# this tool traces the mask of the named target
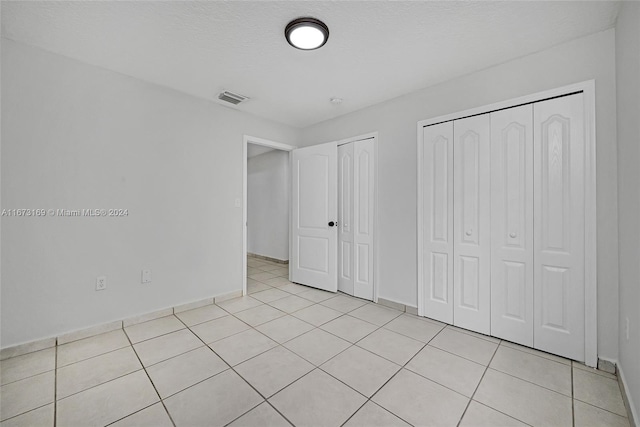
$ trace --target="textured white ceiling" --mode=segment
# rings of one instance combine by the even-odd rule
[[[298,127],[303,127],[561,43],[611,27],[614,23],[619,6],[618,2],[578,1],[508,1],[384,2],[314,1],[256,2],[234,1],[167,2],[77,1],[66,2],[2,1],[2,33],[5,37],[200,97],[215,100],[217,93],[224,89],[250,96],[251,100],[234,108]],[[323,20],[330,28],[329,42],[318,51],[300,51],[289,46],[282,35],[288,21],[301,16],[312,16]],[[342,97],[344,101],[339,107],[328,102],[331,97]]]

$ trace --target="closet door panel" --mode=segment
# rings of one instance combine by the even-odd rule
[[[534,189],[535,222],[534,255],[534,347],[546,351],[579,361],[584,361],[584,182],[584,133],[583,94],[576,94],[534,104]]]
[[[354,294],[354,232],[353,228],[354,212],[354,170],[354,144],[345,144],[338,146],[338,258],[339,262],[338,269],[338,289],[343,292],[352,295]]]
[[[476,116],[454,121],[454,281],[454,325],[486,334],[490,334],[490,174],[490,114]]]
[[[533,105],[526,105],[491,113],[491,335],[531,347],[533,346],[533,169]]]
[[[423,160],[424,170],[422,187],[423,195],[423,258],[422,262],[424,267],[423,276],[424,302],[425,316],[447,323],[453,323],[453,121],[424,127],[423,132]]]
[[[348,145],[353,145],[354,171],[354,195],[353,199],[355,223],[353,228],[354,246],[355,251],[354,260],[355,273],[354,278],[354,295],[369,300],[373,300],[373,259],[374,253],[373,249],[374,205],[374,139],[360,140]]]

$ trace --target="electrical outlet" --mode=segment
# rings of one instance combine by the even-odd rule
[[[629,338],[629,334],[630,324],[628,316],[626,319],[626,329],[625,327],[626,333],[626,339],[628,342]]]
[[[107,286],[107,277],[105,276],[98,276],[96,282],[96,291],[105,290]]]
[[[142,270],[142,276],[141,283],[145,284],[151,282],[151,270]]]

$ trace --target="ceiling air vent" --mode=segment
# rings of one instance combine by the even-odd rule
[[[238,94],[227,91],[223,91],[218,95],[218,99],[236,105],[241,103],[249,99],[248,97]]]

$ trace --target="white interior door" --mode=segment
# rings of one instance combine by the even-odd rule
[[[334,224],[337,220],[337,181],[338,177],[337,162],[337,143],[327,143],[294,150],[292,154],[292,264],[290,271],[291,281],[333,292],[337,292],[337,228]]]
[[[490,222],[490,114],[485,114],[454,121],[454,228],[453,263],[454,313],[453,325],[485,334],[489,334],[491,313],[490,300],[490,239],[491,235]]]
[[[424,170],[422,187],[423,195],[423,233],[423,252],[422,256],[423,276],[424,302],[424,316],[451,324],[453,323],[453,121],[423,127],[423,164]]]
[[[533,106],[530,104],[491,113],[491,294],[491,335],[527,346],[533,347],[533,151]]]
[[[534,103],[534,333],[534,347],[578,361],[585,361],[584,342],[584,253],[585,215],[584,192],[585,170],[583,93]]]
[[[354,260],[355,269],[354,282],[354,293],[356,297],[373,300],[374,260],[374,150],[374,138],[353,142],[354,176],[353,218]]]
[[[338,290],[347,294],[354,295],[354,216],[354,143],[349,143],[338,146]]]

